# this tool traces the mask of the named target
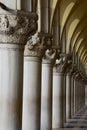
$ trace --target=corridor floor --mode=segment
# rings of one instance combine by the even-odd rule
[[[87,106],[86,106],[80,110],[75,116],[74,118],[73,116],[73,118],[69,120],[69,122],[65,124],[64,128],[58,129],[55,130],[87,130]]]
[[[87,106],[86,106],[82,108],[73,118],[69,120],[69,122],[65,124],[65,128],[86,128],[87,130]]]

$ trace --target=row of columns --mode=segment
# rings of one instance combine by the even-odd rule
[[[56,59],[56,50],[51,48],[44,51],[44,55],[42,57],[42,54],[39,49],[43,44],[44,41],[40,40],[42,41],[37,40],[38,35],[35,34],[32,38],[32,50],[29,42],[27,53],[25,53],[24,68],[24,81],[23,102],[23,121],[22,128],[26,130],[30,128],[34,130],[38,129],[43,130],[49,130],[51,129],[64,127],[64,124],[77,113],[80,109],[80,105],[81,105],[82,108],[85,104],[85,101],[82,105],[81,103],[83,98],[85,98],[80,95],[80,91],[78,91],[79,87],[79,83],[81,85],[82,83],[81,89],[85,89],[85,83],[84,85],[82,81],[80,83],[78,79],[79,75],[79,71],[77,74],[77,68],[73,67],[71,55],[62,54],[58,54],[60,58]],[[46,39],[47,43],[44,44],[48,45],[49,41],[49,40]],[[71,75],[75,72],[75,78]],[[33,42],[36,38],[36,42],[34,45]],[[42,43],[40,45],[39,41],[40,42]],[[40,52],[40,55],[37,54]],[[41,57],[42,59],[42,63],[41,62]],[[41,63],[42,65],[42,67],[41,68]],[[81,94],[84,95],[84,93]],[[69,71],[68,73],[66,72]]]
[[[58,128],[63,127],[66,122],[79,110],[85,103],[84,98],[85,88],[83,83],[75,79],[73,79],[73,85],[71,89],[71,75],[69,74],[65,75],[65,72],[67,72],[67,68],[71,66],[72,60],[70,55],[63,54],[59,54],[57,49],[52,48],[51,40],[51,36],[48,34],[37,34],[39,33],[34,34],[37,28],[37,15],[33,13],[27,13],[19,11],[17,12],[10,10],[10,11],[1,6],[0,9],[0,20],[1,18],[0,25],[0,75],[0,103],[0,130],[38,130],[49,130],[52,128]],[[78,91],[79,85],[82,91]],[[72,94],[70,93],[73,89]],[[72,104],[74,107],[71,108]],[[25,46],[26,42],[28,44]],[[24,62],[24,67],[23,65]],[[78,107],[79,104],[79,109]]]

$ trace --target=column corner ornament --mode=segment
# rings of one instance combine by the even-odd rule
[[[38,18],[36,13],[26,12],[19,10],[13,10],[8,8],[3,4],[0,2],[0,42],[3,43],[12,43],[17,44],[21,43],[22,44],[26,44],[27,38],[31,35],[35,33],[37,29],[37,20]]]
[[[43,58],[43,63],[48,64],[49,64],[49,63],[53,65],[55,63],[56,53],[56,49],[50,48],[51,49],[47,49],[45,52],[45,54]]]
[[[73,61],[72,63],[68,68],[67,66],[66,73],[68,75],[73,76],[73,74],[77,71],[77,67],[75,63],[74,65]]]
[[[46,35],[42,33],[36,32],[35,34],[29,37],[27,43],[25,47],[24,56],[30,56],[37,57],[41,57],[41,59],[44,55],[47,48],[51,48],[50,47],[52,43],[51,39],[49,39],[51,38]]]
[[[61,53],[60,55],[60,59],[57,59],[55,65],[54,66],[54,70],[53,68],[54,72],[61,73],[65,73],[67,69],[67,67],[69,67],[72,63],[72,55],[68,54],[65,54]]]

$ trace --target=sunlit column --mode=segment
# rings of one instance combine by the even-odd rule
[[[56,52],[54,49],[47,49],[45,53],[45,55],[42,61],[42,78],[41,93],[41,130],[51,130],[52,128],[52,92],[53,76],[53,65],[55,60]]]
[[[40,130],[40,122],[41,106],[41,62],[42,64],[41,60],[44,52],[44,45],[42,41],[41,41],[39,36],[37,32],[36,34],[31,37],[30,38],[25,47],[24,58],[24,80],[23,97],[23,113],[22,126],[22,130]]]

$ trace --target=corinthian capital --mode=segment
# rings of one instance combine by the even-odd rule
[[[35,13],[31,13],[22,11],[17,11],[9,9],[1,3],[0,4],[0,42],[3,43],[7,43],[26,44],[26,43],[28,36],[31,36],[29,35],[34,34],[37,28],[37,15]]]
[[[45,54],[43,58],[43,63],[49,63],[54,64],[56,56],[56,50],[54,49],[47,49],[45,52]]]

